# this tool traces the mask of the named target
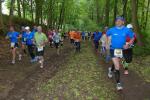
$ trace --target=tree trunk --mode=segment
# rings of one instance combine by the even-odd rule
[[[50,0],[50,3],[48,7],[48,12],[49,10],[47,17],[48,15],[48,26],[51,30],[52,28],[52,15],[53,11],[52,13],[53,9],[52,11],[53,6],[53,2],[54,1]]]
[[[18,12],[18,16],[21,17],[21,13],[20,6],[20,0],[17,0],[17,4]]]
[[[127,7],[128,0],[123,0],[123,14],[122,14],[125,19],[127,20],[126,17],[127,19],[126,15],[127,17],[127,9],[126,11]]]
[[[109,26],[109,17],[110,5],[110,0],[106,0],[105,8],[106,6],[105,11],[105,26]]]
[[[12,23],[12,19],[14,12],[14,6],[15,0],[11,0],[10,10],[9,15],[9,25],[10,25],[14,24]]]
[[[2,12],[2,2],[0,0],[0,33],[3,29],[3,25]]]
[[[117,8],[118,0],[114,0],[114,18],[113,25],[115,25],[115,21],[117,16],[117,11],[118,13]]]
[[[99,10],[100,12],[99,8],[100,8],[99,4],[99,0],[96,0],[96,6],[97,18],[97,23],[99,26],[100,22],[100,15]]]
[[[36,6],[36,23],[39,24],[40,22],[40,18],[42,21],[42,8],[44,0],[35,0]]]
[[[31,15],[32,21],[34,21],[34,17],[32,16],[34,16],[33,7],[33,0],[29,1],[31,2]]]
[[[62,5],[60,11],[59,21],[58,25],[58,29],[60,29],[61,25],[62,27],[64,17],[65,5],[65,0],[63,0],[62,3]]]
[[[138,44],[141,45],[142,45],[141,37],[140,33],[140,29],[137,15],[137,7],[138,3],[137,5],[137,0],[131,0],[132,14],[132,21],[134,28],[134,30],[137,36]]]
[[[145,19],[144,21],[145,17],[145,0],[143,0],[142,4],[142,8],[141,19],[140,24],[142,25],[140,25],[143,30],[144,28],[144,23]]]
[[[22,3],[23,14],[23,18],[26,18],[26,9],[25,4],[25,0],[23,0]]]
[[[148,20],[149,12],[150,0],[148,0],[147,9],[146,14],[146,18],[144,26],[144,30],[146,30]]]

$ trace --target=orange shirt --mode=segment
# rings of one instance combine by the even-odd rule
[[[75,41],[81,41],[81,34],[79,33],[75,33],[74,36]]]
[[[69,33],[70,39],[74,39],[74,35],[75,33],[76,32],[72,31],[70,32]]]

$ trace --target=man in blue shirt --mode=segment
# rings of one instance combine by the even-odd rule
[[[13,55],[12,60],[12,64],[15,64],[16,56],[16,52],[19,56],[19,60],[21,60],[21,54],[17,51],[18,45],[19,47],[18,42],[18,38],[20,38],[20,37],[19,33],[15,31],[13,26],[11,26],[9,30],[10,30],[7,34],[6,39],[9,39],[11,44],[10,44],[12,51],[12,57]]]
[[[25,26],[26,34],[25,36],[26,44],[28,47],[28,51],[30,55],[31,59],[31,62],[34,62],[38,60],[35,58],[34,47],[35,49],[34,45],[33,40],[34,42],[34,33],[30,31],[30,27],[27,26],[26,28]]]
[[[123,56],[123,49],[125,49],[129,48],[129,47],[132,43],[134,40],[134,36],[132,31],[124,26],[124,23],[125,21],[123,17],[117,17],[116,19],[116,23],[115,21],[116,26],[114,27],[109,29],[106,34],[107,34],[108,37],[111,37],[111,40],[108,41],[111,41],[111,44],[109,48],[108,46],[106,47],[107,49],[110,48],[110,53],[112,58],[113,64],[114,65],[110,68],[109,69],[108,77],[111,78],[112,78],[112,71],[113,73],[115,69],[115,77],[117,84],[117,90],[122,90],[123,88],[120,82],[120,58],[124,57]],[[131,39],[129,43],[130,44],[126,44],[126,38],[128,35]]]
[[[22,41],[21,39],[22,43],[21,42],[22,46],[21,49],[22,47],[22,55],[23,53],[26,54],[27,53],[25,49],[26,43],[26,37],[25,39],[26,35],[25,28],[23,25],[21,28],[21,35]]]
[[[98,52],[99,42],[100,38],[101,40],[102,34],[102,33],[97,30],[98,31],[94,32],[93,36],[93,40],[95,47],[96,52]]]

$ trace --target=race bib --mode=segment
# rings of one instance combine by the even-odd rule
[[[122,49],[115,49],[114,51],[114,55],[115,57],[119,57],[122,58],[123,57],[123,53]]]
[[[24,38],[24,42],[25,41],[28,39]]]
[[[56,43],[59,43],[59,40],[56,40]]]
[[[43,51],[44,47],[43,49],[43,45],[42,47],[38,47],[38,52]]]
[[[14,48],[15,47],[15,43],[11,43],[11,48]]]

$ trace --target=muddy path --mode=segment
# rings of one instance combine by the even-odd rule
[[[25,55],[22,62],[18,62],[14,65],[10,65],[9,51],[7,47],[7,45],[6,44],[2,50],[6,53],[1,54],[0,61],[0,100],[35,100],[33,96],[37,93],[39,89],[38,88],[41,84],[45,83],[57,74],[59,73],[60,69],[64,68],[66,67],[60,67],[63,66],[68,62],[70,55],[73,50],[73,48],[71,48],[71,46],[67,40],[64,47],[61,52],[61,55],[58,56],[54,48],[46,48],[45,57],[45,67],[42,69],[39,68],[39,64],[35,63],[36,64],[31,64],[29,61],[29,56]],[[121,80],[123,83],[124,88],[122,92],[115,91],[115,95],[116,93],[118,95],[120,99],[118,100],[150,100],[150,84],[146,82],[140,77],[136,74],[134,70],[130,70],[130,72],[128,76],[123,75],[123,69],[121,72]],[[111,64],[106,64],[103,58],[99,57],[97,64],[98,65],[104,69],[104,73],[106,78],[105,81],[109,83],[114,85],[114,89],[116,87],[114,79],[108,79],[107,76],[107,69],[110,65]],[[89,46],[89,43],[87,43],[86,46]],[[93,48],[91,48],[91,53],[93,50]],[[47,94],[42,94],[45,95]],[[95,99],[98,100],[100,99]]]
[[[124,90],[119,92],[117,91],[115,92],[119,94],[117,95],[120,95],[120,100],[150,100],[150,83],[145,82],[145,80],[136,73],[135,72],[135,71],[130,69],[130,66],[129,69],[129,75],[124,75],[123,72],[123,68],[121,68],[121,80],[123,84],[124,89],[122,89]],[[109,66],[110,68],[111,64],[106,64],[103,58],[101,57],[99,57],[99,62],[97,62],[101,64],[99,65],[102,65],[107,75],[108,69]],[[114,87],[116,87],[115,80],[116,79],[110,79],[107,81],[114,83]]]
[[[1,63],[3,63],[1,67],[2,70],[3,68],[3,73],[1,73],[0,82],[1,82],[1,86],[7,86],[2,89],[6,91],[0,91],[0,100],[33,100],[32,95],[30,95],[32,90],[32,93],[35,89],[36,91],[36,85],[42,82],[44,82],[51,78],[52,77],[57,73],[60,66],[66,62],[71,51],[71,47],[66,41],[64,47],[61,51],[61,55],[58,56],[54,48],[52,49],[50,48],[46,49],[45,62],[45,67],[42,69],[40,69],[38,64],[30,64],[28,60],[30,59],[27,57],[22,58],[24,59],[23,62],[20,62],[15,65],[11,65],[7,62],[10,60],[2,60]]]

